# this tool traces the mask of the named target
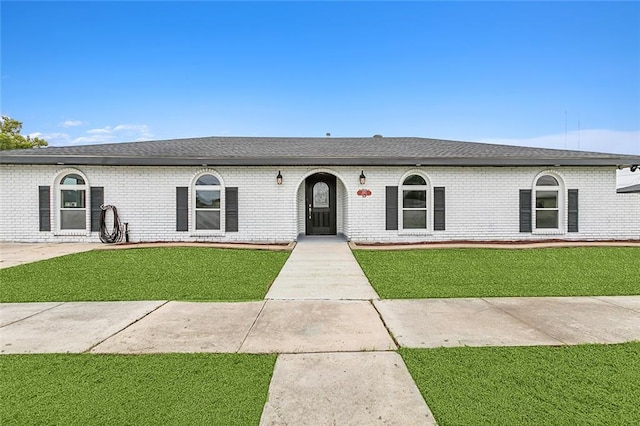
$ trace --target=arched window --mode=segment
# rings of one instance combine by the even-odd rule
[[[63,175],[59,182],[59,226],[60,230],[85,230],[87,226],[87,218],[86,199],[87,185],[84,178],[76,173],[71,173]]]
[[[195,228],[197,230],[206,231],[221,230],[221,185],[219,179],[211,174],[203,174],[196,180],[193,191]]]
[[[543,175],[537,179],[535,186],[535,221],[536,229],[560,229],[560,192],[560,185],[557,179],[550,175]]]
[[[401,211],[402,225],[402,229],[427,229],[427,202],[428,186],[424,177],[414,174],[404,179],[401,189],[402,199]]]

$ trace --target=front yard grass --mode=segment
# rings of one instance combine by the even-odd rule
[[[478,424],[507,425],[529,424],[533,425],[588,424],[630,425],[639,423],[640,415],[640,342],[615,345],[595,345],[552,347],[536,347],[399,349],[400,353],[439,425],[474,425]]]
[[[639,295],[640,247],[583,247],[572,248],[515,249],[511,250],[493,249],[437,249],[384,251],[372,250],[355,250],[354,254],[371,283],[381,298],[446,298],[469,297],[524,296],[578,296]]]
[[[67,354],[49,354],[45,355],[0,355],[0,370],[2,377],[0,388],[0,425],[51,424],[75,424],[79,425],[118,424],[235,424],[239,425],[258,424],[268,394],[268,390],[276,355],[211,354],[116,355]]]
[[[235,301],[263,299],[269,287],[288,258],[289,252],[278,252],[250,250],[182,247],[90,251],[8,268],[0,270],[0,302],[88,301],[148,300]]]

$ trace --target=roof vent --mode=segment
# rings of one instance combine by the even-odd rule
[[[331,133],[327,132],[326,135],[326,137],[331,137]]]
[[[377,134],[373,135],[373,138],[382,138],[384,137],[380,134]]]

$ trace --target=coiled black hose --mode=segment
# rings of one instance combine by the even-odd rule
[[[116,243],[121,241],[123,237],[123,229],[117,212],[117,208],[112,205],[101,205],[100,224],[100,240],[104,243]],[[109,233],[106,226],[106,215],[108,210],[111,210],[113,215],[113,229]]]

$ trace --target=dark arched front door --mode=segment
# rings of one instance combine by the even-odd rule
[[[324,173],[318,173],[306,178],[306,235],[336,235],[336,177],[332,175]]]

